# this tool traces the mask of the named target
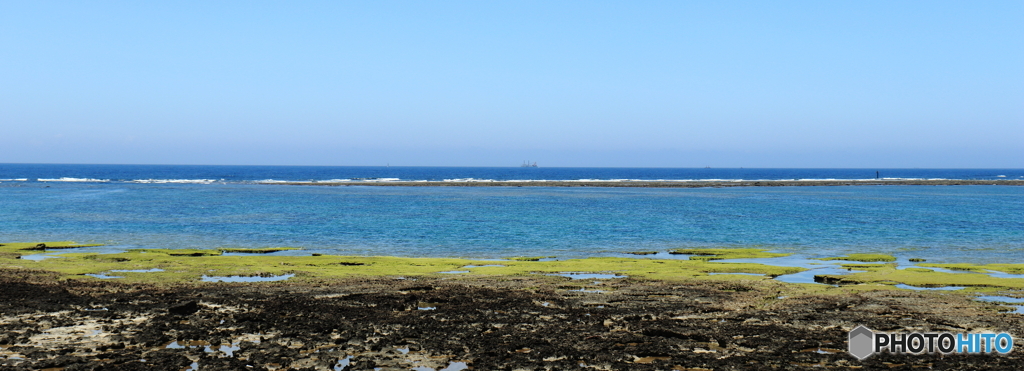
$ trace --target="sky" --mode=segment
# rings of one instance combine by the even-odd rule
[[[1018,1],[618,1],[120,1],[0,1],[0,163],[472,166],[517,166],[526,159],[542,166],[623,167],[1024,168],[1024,2]]]

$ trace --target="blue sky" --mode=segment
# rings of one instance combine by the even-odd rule
[[[0,11],[0,162],[57,163],[482,166],[515,166],[527,159],[545,166],[728,167],[1024,167],[1024,1],[961,2],[823,1],[789,2],[602,2],[596,1],[420,2],[261,2],[257,1],[95,2],[4,1]]]

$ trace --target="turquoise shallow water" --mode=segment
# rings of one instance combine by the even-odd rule
[[[105,243],[117,248],[152,247],[187,248],[297,246],[309,251],[339,254],[498,258],[517,255],[572,257],[615,256],[638,250],[663,251],[677,247],[754,246],[811,257],[861,252],[893,253],[901,257],[925,258],[932,262],[1024,262],[1024,186],[887,186],[675,189],[601,188],[312,187],[237,183],[189,184],[163,184],[120,182],[43,182],[31,181],[0,182],[0,241],[70,240]]]

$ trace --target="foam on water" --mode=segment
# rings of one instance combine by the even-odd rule
[[[218,181],[217,180],[209,179],[137,179],[129,181],[132,183],[149,184],[210,184]]]
[[[110,179],[102,179],[82,178],[63,177],[55,179],[49,178],[40,178],[36,181],[43,182],[101,182],[99,183],[106,182],[110,182]]]

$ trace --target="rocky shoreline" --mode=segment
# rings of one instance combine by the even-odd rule
[[[595,281],[583,290],[564,277],[538,276],[486,277],[373,277],[256,283],[125,284],[112,280],[79,280],[40,270],[0,268],[0,368],[11,370],[137,370],[146,368],[184,370],[563,370],[882,369],[936,369],[965,370],[1016,369],[1024,359],[1020,340],[1009,355],[903,355],[877,354],[861,362],[846,353],[847,332],[858,324],[885,331],[1005,331],[1018,336],[1024,333],[1024,315],[998,312],[994,306],[951,293],[886,289],[805,291],[772,280],[693,281],[675,282],[631,278]]]

